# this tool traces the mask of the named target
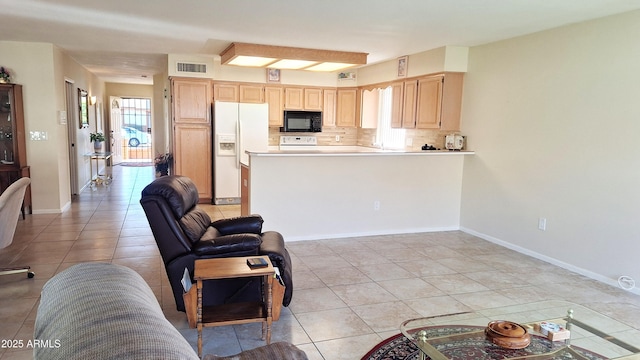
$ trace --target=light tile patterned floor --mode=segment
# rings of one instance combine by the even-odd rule
[[[640,297],[457,231],[447,232],[320,240],[286,243],[293,260],[295,292],[291,306],[284,309],[281,319],[274,325],[272,341],[290,341],[306,351],[310,359],[358,359],[381,340],[397,333],[400,323],[405,319],[475,309],[491,308],[548,299],[557,299],[575,302],[620,320],[636,329],[640,329]],[[185,315],[176,310],[160,256],[139,201],[141,189],[155,178],[152,167],[129,167],[115,166],[115,182],[108,188],[87,189],[73,201],[70,209],[61,214],[27,216],[27,220],[20,220],[14,245],[0,251],[0,264],[30,264],[37,275],[33,280],[21,275],[0,276],[0,339],[31,339],[40,290],[50,277],[74,264],[89,261],[111,262],[131,267],[142,275],[157,295],[167,317],[195,348],[197,331],[188,328]],[[245,325],[204,329],[204,352],[227,355],[262,345],[259,323]],[[213,219],[239,216],[239,206],[209,206],[204,206]],[[0,359],[31,359],[31,351],[0,349]]]

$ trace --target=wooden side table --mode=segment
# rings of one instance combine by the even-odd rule
[[[268,256],[251,256],[249,257],[240,257],[205,259],[195,261],[194,279],[197,287],[197,320],[196,325],[198,333],[197,347],[199,356],[202,357],[202,327],[209,327],[258,322],[262,322],[262,338],[269,345],[271,338],[272,316],[272,288],[275,271]],[[202,289],[204,280],[238,278],[242,277],[262,277],[264,286],[263,301],[234,303],[203,307],[202,302]],[[247,264],[247,258],[265,258],[268,263],[267,267],[252,269]]]

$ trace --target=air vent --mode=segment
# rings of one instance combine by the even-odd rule
[[[179,62],[177,64],[177,72],[199,73],[206,73],[207,71],[206,66],[207,68],[206,64],[187,63]]]

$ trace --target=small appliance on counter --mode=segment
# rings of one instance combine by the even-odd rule
[[[464,147],[465,141],[465,137],[461,135],[457,134],[449,134],[451,135],[446,135],[445,140],[445,148],[449,150],[455,151],[459,151],[463,149]]]

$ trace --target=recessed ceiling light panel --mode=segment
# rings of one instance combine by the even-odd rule
[[[254,44],[242,43],[233,43],[220,54],[222,65],[234,65],[260,67],[266,67],[282,69],[298,69],[320,71],[333,71],[352,66],[363,65],[367,62],[367,53],[362,53],[316,49],[300,48]],[[319,66],[322,63],[328,63],[325,65]]]
[[[270,68],[283,69],[300,69],[308,67],[312,65],[317,64],[317,61],[299,60],[283,59],[269,65]]]
[[[272,63],[278,59],[272,58],[252,56],[243,56],[241,55],[236,57],[228,63],[231,65],[243,66],[256,67],[262,67]]]

